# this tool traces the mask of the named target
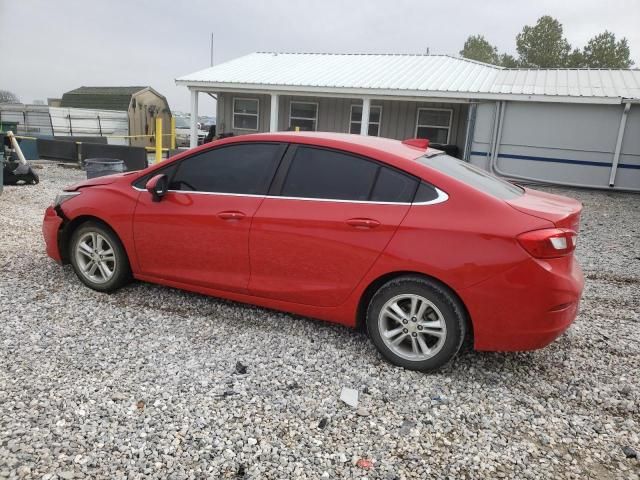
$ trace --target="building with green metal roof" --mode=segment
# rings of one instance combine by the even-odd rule
[[[130,145],[147,146],[152,145],[153,139],[149,136],[155,133],[155,117],[163,118],[164,131],[169,133],[171,110],[165,97],[149,86],[102,86],[98,87],[82,86],[63,94],[60,106],[64,108],[75,108],[95,110],[127,111],[129,120],[129,135],[140,135],[140,138],[132,138]]]

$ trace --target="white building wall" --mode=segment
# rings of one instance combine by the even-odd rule
[[[498,146],[493,164],[495,173],[545,182],[582,186],[609,188],[609,181],[622,114],[625,105],[572,104],[521,102],[503,102],[502,129],[493,127],[499,118],[496,114],[496,102],[481,103],[477,109],[476,125],[470,158],[471,162],[489,170],[494,141]],[[614,189],[640,190],[640,105],[632,105],[627,118]]]

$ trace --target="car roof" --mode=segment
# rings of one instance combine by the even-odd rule
[[[368,136],[353,134],[326,132],[273,132],[242,135],[224,138],[219,144],[253,141],[257,142],[263,141],[295,143],[336,148],[350,152],[373,156],[377,158],[391,155],[397,158],[412,161],[426,154],[432,154],[438,152],[433,149],[426,149],[402,143],[401,141],[382,137]]]
[[[238,135],[216,140],[185,151],[171,157],[170,161],[177,161],[195,154],[227,145],[255,142],[274,142],[309,145],[320,147],[336,149],[382,162],[429,181],[438,181],[440,185],[446,185],[451,179],[415,159],[425,156],[429,157],[443,153],[439,150],[429,148],[427,149],[403,143],[402,141],[380,137],[328,132],[270,132]]]

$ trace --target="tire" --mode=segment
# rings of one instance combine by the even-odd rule
[[[459,300],[446,288],[434,281],[424,278],[412,276],[393,279],[382,286],[371,299],[367,310],[366,325],[371,340],[383,356],[391,363],[411,370],[424,371],[432,371],[440,368],[453,359],[460,349],[466,335],[467,320],[465,310]]]
[[[75,272],[79,279],[91,289],[101,292],[113,292],[130,281],[131,273],[128,258],[121,242],[115,233],[104,224],[92,220],[82,224],[73,232],[69,246],[69,257]]]

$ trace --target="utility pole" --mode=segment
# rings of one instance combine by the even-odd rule
[[[211,33],[210,50],[210,66],[213,66],[213,33]]]

